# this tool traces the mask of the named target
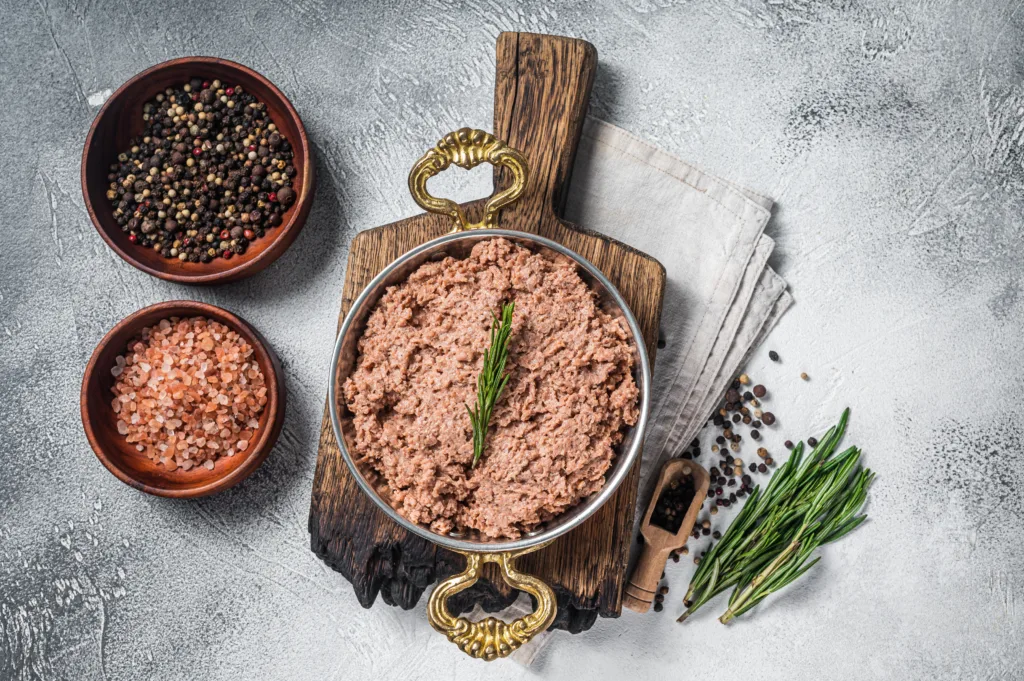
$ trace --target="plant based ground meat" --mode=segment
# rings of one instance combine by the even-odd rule
[[[354,458],[365,461],[383,477],[391,504],[406,518],[439,533],[474,530],[489,538],[513,538],[564,512],[603,487],[625,427],[638,420],[638,389],[632,376],[633,352],[626,323],[604,312],[569,258],[536,254],[503,238],[478,243],[466,260],[450,258],[422,265],[402,284],[389,288],[369,317],[354,370],[343,386],[343,400],[354,418]],[[488,343],[493,314],[511,299],[515,304],[506,389],[494,408],[484,456],[473,469],[472,427],[466,405],[475,403],[477,378]]]

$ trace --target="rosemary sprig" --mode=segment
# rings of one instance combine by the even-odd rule
[[[832,427],[805,460],[803,442],[797,446],[788,460],[772,477],[763,491],[756,487],[741,511],[719,541],[705,555],[691,581],[684,603],[688,607],[678,620],[682,622],[718,594],[733,588],[728,610],[719,618],[724,624],[748,611],[769,595],[797,579],[818,561],[810,555],[820,546],[837,540],[860,525],[867,516],[859,513],[875,474],[859,465],[861,451],[854,446],[833,457],[833,452],[844,434],[849,415],[847,408],[836,426]]]
[[[472,466],[475,467],[483,454],[488,426],[493,408],[507,383],[509,376],[504,373],[508,355],[508,343],[511,332],[512,317],[514,309],[514,301],[503,304],[500,319],[492,313],[492,323],[489,347],[484,354],[483,366],[477,380],[478,389],[476,406],[473,410],[467,406],[473,429],[474,456]]]

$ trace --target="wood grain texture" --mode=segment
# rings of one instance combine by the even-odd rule
[[[500,227],[539,234],[566,245],[601,269],[621,292],[640,325],[653,362],[665,280],[665,269],[654,259],[623,244],[560,220],[597,63],[596,49],[584,41],[535,34],[503,33],[498,37],[494,133],[526,156],[531,173],[524,197],[501,214]],[[352,582],[360,604],[370,608],[379,593],[386,603],[412,609],[430,584],[463,569],[463,559],[403,530],[384,515],[362,494],[346,467],[331,429],[329,412],[324,411],[308,526],[313,551]],[[557,593],[559,611],[553,627],[578,632],[589,628],[598,616],[618,616],[630,546],[639,471],[636,465],[614,496],[580,527],[542,550],[519,559],[519,568],[543,578]],[[363,232],[352,241],[343,293],[341,320],[359,293],[382,268],[412,248],[451,230],[449,219],[425,214]],[[448,602],[452,612],[464,612],[477,603],[490,612],[507,606],[517,597],[489,570],[486,578]],[[478,218],[484,201],[476,201],[465,207],[471,217]],[[507,181],[501,170],[495,170],[495,189],[505,188]]]

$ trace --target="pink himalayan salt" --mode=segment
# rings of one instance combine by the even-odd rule
[[[200,465],[211,471],[220,455],[230,456],[247,448],[258,425],[258,418],[268,399],[263,374],[253,355],[253,348],[236,333],[218,322],[201,317],[183,318],[171,317],[143,330],[138,338],[130,342],[125,356],[118,356],[110,372],[114,375],[112,410],[118,415],[117,430],[139,451],[171,470],[187,470]]]

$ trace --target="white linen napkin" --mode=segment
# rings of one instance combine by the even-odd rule
[[[605,122],[589,118],[582,135],[567,204],[566,218],[653,255],[667,268],[667,282],[661,325],[662,346],[657,351],[653,381],[651,420],[645,440],[641,472],[642,482],[638,510],[647,500],[646,489],[663,460],[679,452],[695,436],[761,332],[767,333],[791,302],[784,281],[766,265],[774,243],[762,233],[770,215],[771,200],[698,169]]]
[[[751,351],[758,346],[792,303],[785,281],[766,264],[775,243],[762,233],[770,216],[771,200],[685,163],[621,129],[599,120],[588,119],[579,145],[565,218],[655,256],[667,269],[667,281],[653,381],[651,419],[644,445],[637,515],[644,513],[658,469],[664,460],[676,454],[697,435]],[[555,633],[546,631],[514,654],[513,659],[528,666]],[[530,607],[529,599],[521,598],[502,614],[509,618],[520,616]]]

